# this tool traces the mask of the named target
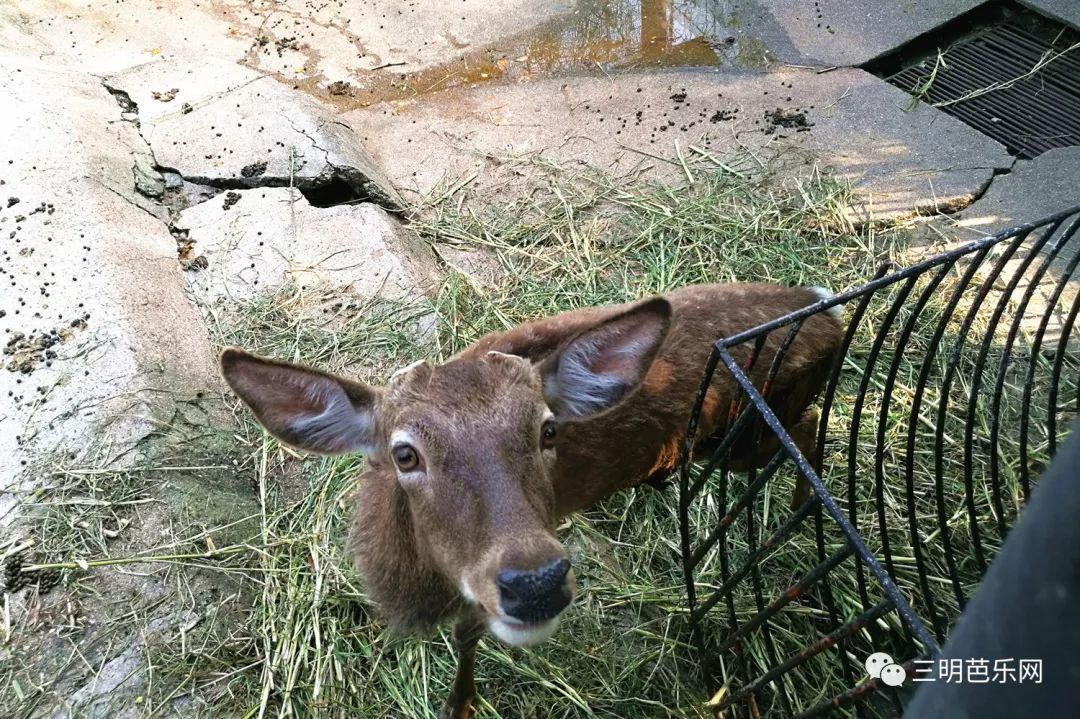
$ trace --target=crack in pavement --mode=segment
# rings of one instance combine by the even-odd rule
[[[321,204],[317,197],[322,190],[332,197],[342,197],[341,202],[374,202],[390,212],[398,213],[402,210],[386,193],[359,168],[332,162],[331,151],[320,145],[316,137],[287,118],[288,124],[292,131],[306,139],[308,145],[320,153],[323,169],[315,176],[297,176],[298,169],[294,164],[290,175],[279,174],[243,176],[229,175],[223,176],[186,173],[181,167],[170,167],[159,164],[152,144],[143,131],[139,118],[139,108],[128,92],[109,82],[108,78],[98,77],[99,81],[114,97],[124,112],[134,113],[135,119],[124,119],[134,124],[147,150],[152,170],[159,173],[166,172],[178,175],[184,182],[225,190],[239,190],[281,187],[295,187],[309,199],[314,206],[327,206],[335,203]],[[140,195],[155,198],[152,192],[156,187],[144,188],[141,176],[145,174],[136,162],[132,169],[135,189]],[[210,100],[215,100],[264,77],[260,76],[222,93]],[[341,122],[333,122],[342,128],[351,132],[351,128]],[[155,178],[149,177],[148,181],[156,185]],[[290,156],[290,165],[296,161]]]

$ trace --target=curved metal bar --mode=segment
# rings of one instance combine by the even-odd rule
[[[735,652],[724,664],[725,677],[750,677],[720,703],[730,713],[759,710],[790,715],[798,698],[792,691],[799,667],[830,647],[829,661],[839,663],[848,690],[810,708],[795,706],[801,717],[818,716],[847,705],[861,718],[875,711],[900,711],[899,695],[875,681],[859,682],[858,655],[867,640],[886,639],[893,657],[935,657],[952,620],[952,603],[940,599],[930,568],[943,561],[947,568],[946,586],[962,610],[973,572],[984,572],[993,544],[983,545],[986,520],[977,513],[975,472],[982,468],[983,437],[977,437],[975,420],[986,415],[987,437],[992,443],[1019,423],[1017,478],[1026,498],[1034,471],[1029,454],[1057,447],[1060,402],[1080,364],[1070,345],[1080,313],[1080,292],[1059,309],[1068,284],[1080,266],[1080,251],[1069,251],[1068,263],[1051,288],[1043,281],[1080,228],[1080,205],[1036,222],[1027,223],[963,245],[899,270],[883,267],[868,283],[714,343],[690,418],[679,465],[679,514],[683,572],[688,591],[689,623],[703,662]],[[848,301],[854,303],[839,354],[826,379],[816,437],[821,450],[810,464],[770,406],[772,386],[805,319]],[[839,506],[822,482],[825,448],[843,372],[852,366],[863,374],[849,384],[855,392],[847,440],[847,508]],[[901,591],[895,579],[901,556],[895,558],[883,503],[891,469],[889,429],[903,425],[903,451],[898,460],[906,502],[907,526],[917,577]],[[814,494],[766,537],[761,532],[760,493],[789,457]],[[769,558],[813,514],[817,564],[774,595],[766,596]],[[790,614],[784,610],[800,599],[819,604],[827,633],[792,656],[791,636],[774,633]],[[719,370],[734,380],[733,400],[721,429],[696,446],[705,397]],[[727,468],[732,451],[756,447],[764,432],[772,433],[782,448],[761,471],[750,471],[746,485],[731,485]],[[871,553],[859,533],[858,500],[872,470],[877,524],[882,534],[880,554]],[[992,453],[985,466],[1000,535],[1010,519],[1001,508],[1002,466],[1011,472],[1014,457]],[[893,289],[861,358],[854,359],[851,350],[873,303],[889,287]],[[705,494],[725,513],[707,533],[691,525],[693,504]],[[735,566],[730,557],[730,527],[741,516],[746,519],[748,555]],[[1026,309],[1045,285],[1047,306],[1028,344]],[[1051,362],[1041,356],[1052,319],[1067,311]],[[723,604],[728,626],[716,642],[707,637],[706,618]],[[854,574],[858,591],[840,610],[830,578],[850,584]],[[874,443],[873,469],[851,459],[862,438]],[[953,456],[964,494],[951,504],[946,482]],[[931,445],[933,477],[919,478],[922,437]],[[721,581],[704,597],[696,573],[716,570]],[[1035,407],[1044,395],[1036,391],[1045,377],[1049,383],[1045,421],[1036,420]],[[932,485],[934,510],[928,513],[916,495]],[[895,608],[904,634],[880,621]],[[872,575],[886,599],[876,602],[865,573]],[[690,466],[703,450],[712,454],[697,474]],[[1016,252],[1037,230],[1030,254],[1019,259]],[[862,700],[880,692],[882,702],[871,712]],[[911,398],[897,392],[910,376],[915,379]],[[769,334],[786,327],[787,337],[767,345]],[[922,325],[931,330],[926,344],[914,341]],[[936,522],[934,545],[924,532],[926,522]],[[964,270],[956,283],[946,280],[962,261]],[[861,615],[845,623],[843,611],[856,611],[861,600]],[[963,400],[953,388],[971,377]],[[766,345],[771,354],[769,369],[760,366]],[[1003,274],[1015,258],[1019,267],[1010,277]],[[1021,336],[1031,348],[1030,356],[1018,348]],[[969,537],[955,523],[966,516]],[[746,652],[752,637],[761,643],[758,650]],[[739,486],[738,496],[729,507],[727,495]],[[1022,395],[1018,409],[1005,395]],[[997,370],[993,379],[982,376],[991,364]],[[1003,351],[993,342],[1005,334]],[[708,481],[718,469],[722,476],[719,482]],[[957,552],[972,553],[966,564]],[[844,544],[827,527],[838,528]],[[951,435],[958,421],[968,425]],[[1016,317],[1005,313],[1019,306]]]

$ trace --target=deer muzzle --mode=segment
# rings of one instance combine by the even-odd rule
[[[503,570],[497,576],[496,581],[499,591],[501,611],[507,616],[524,623],[535,624],[551,620],[558,616],[570,603],[572,595],[566,581],[570,568],[570,561],[565,558],[561,558],[534,570],[523,571],[515,570]]]

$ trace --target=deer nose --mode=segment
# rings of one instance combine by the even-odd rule
[[[569,559],[561,558],[535,570],[524,571],[516,570],[504,570],[497,575],[496,581],[500,594],[500,605],[503,612],[510,617],[524,622],[535,623],[546,621],[554,618],[570,603],[571,593],[565,585],[565,580],[570,568]]]

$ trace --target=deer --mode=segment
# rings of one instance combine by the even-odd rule
[[[534,646],[550,638],[576,594],[575,573],[555,530],[563,518],[617,492],[676,472],[691,411],[713,342],[833,296],[827,290],[762,283],[694,285],[632,303],[572,310],[488,335],[439,365],[421,359],[394,373],[385,386],[377,387],[306,366],[258,356],[232,346],[220,353],[220,367],[226,383],[269,433],[290,447],[319,455],[366,454],[366,468],[358,480],[349,541],[367,596],[392,630],[418,635],[452,622],[452,641],[458,656],[456,674],[438,719],[469,719],[477,693],[473,675],[477,644],[488,632],[512,647]],[[771,382],[770,405],[805,456],[816,456],[818,412],[810,407],[829,376],[842,341],[841,309],[834,307],[807,317]],[[727,372],[718,371],[705,392],[695,443],[718,435],[727,425],[737,386]],[[732,470],[764,466],[779,448],[779,443],[738,441],[733,451]],[[783,331],[770,333],[760,356],[768,358],[781,346]],[[767,379],[768,359],[748,370],[756,383]],[[735,346],[730,351],[741,363],[749,360],[751,347]],[[807,501],[810,489],[797,485],[791,506]]]

